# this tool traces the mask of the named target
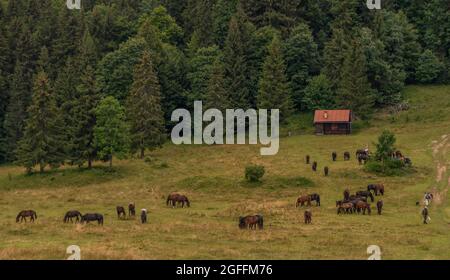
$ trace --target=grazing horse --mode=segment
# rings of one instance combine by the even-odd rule
[[[306,157],[306,164],[310,164],[310,157],[308,154]]]
[[[263,229],[263,216],[261,215],[255,215],[253,216],[239,217],[239,228],[242,229],[250,228],[251,229],[255,229],[257,228],[261,230]]]
[[[327,176],[329,175],[329,169],[326,165],[326,167],[324,167],[324,175]]]
[[[382,213],[382,209],[384,205],[384,203],[381,199],[380,201],[378,201],[376,205],[377,207],[378,215],[381,215]]]
[[[337,214],[339,214],[344,213],[349,214],[353,213],[354,207],[353,203],[352,203],[346,202],[348,203],[341,203],[338,208],[337,210]]]
[[[362,201],[358,201],[355,206],[355,207],[359,214],[362,209],[363,211],[363,215],[365,215],[367,209],[368,212],[368,215],[371,215],[371,207],[369,203]]]
[[[311,224],[312,222],[312,212],[310,210],[306,210],[304,213],[304,223],[307,224]]]
[[[357,153],[355,154],[357,158],[359,155],[368,155],[368,150],[364,149],[359,149],[355,152]]]
[[[119,220],[121,218],[125,219],[126,217],[126,215],[125,208],[121,206],[117,206],[116,209]]]
[[[320,195],[316,193],[312,194],[310,194],[309,197],[311,202],[314,201],[316,202],[316,206],[320,206]]]
[[[129,203],[128,208],[129,215],[130,217],[134,217],[136,213],[135,208],[135,203],[133,202],[134,203]]]
[[[312,169],[315,173],[317,171],[317,167],[318,165],[316,161],[314,161],[312,165]]]
[[[337,159],[337,153],[336,152],[332,152],[332,161],[336,161]]]
[[[82,225],[84,223],[88,224],[87,223],[94,221],[97,221],[99,225],[103,225],[103,221],[104,221],[103,215],[95,213],[96,214],[86,214],[82,216],[81,221]]]
[[[356,196],[362,197],[366,197],[366,198],[370,197],[372,203],[373,201],[374,203],[374,198],[373,194],[369,191],[358,191],[357,193],[356,191]]]
[[[306,202],[307,206],[311,206],[311,197],[308,195],[303,195],[305,196],[301,196],[297,199],[296,204],[296,208],[300,206],[304,206]]]
[[[182,205],[182,207],[183,209],[186,202],[188,208],[189,206],[190,208],[190,202],[186,196],[177,193],[173,193],[169,195],[166,204],[168,205],[169,203],[169,201],[174,209],[180,202]]]
[[[16,223],[19,223],[19,219],[21,223],[23,221],[27,222],[26,218],[29,217],[30,217],[30,222],[34,222],[37,217],[37,213],[33,210],[26,210],[19,212],[19,213],[16,218]]]
[[[147,223],[147,209],[141,209],[141,222],[142,224]]]
[[[344,192],[344,200],[348,200],[347,201],[350,199],[350,193],[349,189],[346,189]]]
[[[369,156],[366,154],[360,154],[357,156],[358,162],[361,166],[363,164],[365,165],[369,159]]]
[[[348,152],[344,152],[344,159],[345,161],[349,161],[350,159],[350,153]]]
[[[78,223],[80,220],[82,216],[82,215],[79,211],[75,210],[71,211],[69,211],[65,214],[64,219],[64,223],[68,223],[70,219],[70,222],[73,223],[73,222],[72,218],[76,218],[76,221],[74,222]]]
[[[384,193],[385,189],[383,184],[370,184],[369,186],[368,184],[367,190],[370,191],[374,191],[376,197],[377,196],[380,194],[383,196],[384,196]]]

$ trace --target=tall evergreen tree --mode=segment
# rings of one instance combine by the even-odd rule
[[[336,89],[337,85],[341,78],[343,68],[345,59],[345,55],[350,47],[348,43],[349,41],[349,37],[343,29],[335,28],[332,35],[331,39],[326,44],[324,51],[324,63],[323,72],[327,77],[331,83],[333,89]]]
[[[254,28],[251,23],[249,23],[241,5],[238,5],[237,11],[230,21],[228,35],[225,43],[224,52],[225,73],[227,89],[231,95],[232,107],[246,109],[255,106],[254,100],[256,95],[255,89],[256,85],[253,84],[251,75],[252,71],[252,66],[249,57],[249,52],[252,48],[252,40],[251,35]]]
[[[210,78],[208,82],[208,85],[206,94],[204,107],[208,109],[215,108],[219,110],[223,113],[228,109],[232,108],[231,106],[230,93],[226,89],[225,79],[224,72],[224,68],[223,64],[220,59],[216,59],[212,67],[211,72]]]
[[[25,123],[24,134],[19,143],[16,151],[18,164],[25,167],[27,172],[31,172],[34,167],[39,166],[40,173],[44,172],[45,167],[49,165],[53,168],[58,167],[64,162],[65,155],[64,152],[64,145],[62,131],[63,126],[61,117],[56,106],[55,98],[52,92],[48,78],[45,72],[39,72],[36,77],[34,84],[32,102],[28,110],[28,117]]]
[[[141,58],[140,62],[136,66],[134,72],[134,81],[131,87],[130,93],[128,97],[126,110],[127,114],[127,118],[130,124],[131,152],[139,152],[141,158],[144,157],[146,149],[153,149],[161,146],[165,139],[164,114],[161,105],[161,90],[157,75],[155,71],[150,52],[146,51]]]
[[[352,110],[358,118],[366,118],[371,114],[374,101],[373,91],[367,78],[366,58],[365,57],[361,46],[358,41],[354,40],[352,43],[345,56],[344,67],[343,65],[341,79],[338,84],[337,93],[337,103],[343,108]]]
[[[72,114],[71,119],[71,125],[68,126],[68,130],[70,134],[70,156],[72,163],[81,166],[86,162],[88,163],[88,168],[92,168],[92,162],[96,159],[97,153],[97,147],[94,138],[94,130],[96,122],[95,111],[96,108],[100,99],[99,92],[96,82],[94,69],[89,65],[88,65],[81,76],[80,83],[77,87],[77,98],[73,100],[73,108],[69,109]]]
[[[263,66],[263,71],[259,85],[258,106],[259,108],[268,109],[280,109],[280,118],[284,120],[289,117],[292,111],[292,102],[290,96],[290,89],[285,72],[286,72],[286,67],[283,58],[280,39],[276,36],[268,48],[270,50]]]

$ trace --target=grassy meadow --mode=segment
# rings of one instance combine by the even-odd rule
[[[66,259],[66,246],[74,244],[81,246],[81,259],[368,259],[367,247],[373,244],[381,247],[383,259],[450,259],[450,201],[447,191],[450,186],[450,123],[450,86],[417,87],[407,87],[405,93],[410,104],[410,110],[394,115],[384,112],[378,112],[370,123],[356,124],[356,133],[350,136],[313,136],[307,123],[290,124],[295,135],[281,138],[279,155],[261,158],[258,146],[175,146],[169,143],[162,149],[149,153],[150,160],[115,160],[115,172],[108,172],[107,164],[97,163],[92,170],[79,170],[73,167],[67,167],[41,175],[25,176],[23,168],[12,166],[0,166],[0,259]],[[384,129],[392,130],[397,135],[397,147],[413,160],[414,172],[403,176],[383,177],[364,172],[354,157],[355,150],[369,144],[372,151],[377,137]],[[384,183],[386,187],[384,214],[377,216],[374,203],[372,216],[336,214],[335,204],[347,186],[353,192],[364,188],[371,183]],[[70,224],[63,224],[63,217],[66,211],[75,209],[85,212],[99,212],[105,215],[105,226]],[[303,225],[303,209],[295,209],[295,202],[298,195],[318,192],[322,198],[322,207],[312,207],[313,225]],[[141,225],[138,220],[118,220],[115,211],[117,205],[127,206],[129,202],[136,202],[138,213],[141,208],[149,209],[149,224]],[[264,214],[265,227],[263,231],[238,230],[237,217],[257,213]],[[423,226],[420,214],[421,208],[414,204],[422,198],[424,191],[433,191],[436,198],[430,209],[431,223]],[[244,167],[251,163],[264,165],[267,171],[261,184],[244,182]],[[167,207],[165,201],[168,194],[174,191],[185,193],[191,201],[191,208],[175,209]],[[18,212],[25,209],[37,210],[38,218],[34,224],[16,224],[15,219]],[[304,161],[306,153],[319,163],[319,172],[314,173]],[[352,161],[343,162],[343,151],[351,151]],[[330,177],[324,177],[322,170],[326,164],[330,169]],[[338,152],[338,162],[331,162],[331,151]]]

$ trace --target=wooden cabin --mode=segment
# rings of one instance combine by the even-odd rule
[[[351,110],[315,110],[314,122],[315,130],[316,135],[342,135],[351,134],[352,130],[352,114]]]

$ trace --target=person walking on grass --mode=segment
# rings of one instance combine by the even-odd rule
[[[428,207],[426,206],[425,205],[422,211],[423,221],[424,224],[428,224],[428,223],[431,219],[429,215]]]

